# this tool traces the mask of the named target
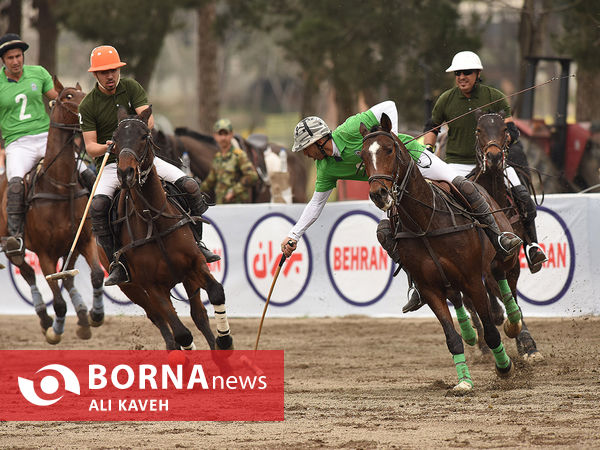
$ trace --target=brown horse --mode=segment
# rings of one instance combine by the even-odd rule
[[[492,319],[489,302],[482,277],[486,265],[492,264],[494,276],[505,286],[504,272],[514,264],[517,256],[513,255],[507,262],[496,258],[491,245],[479,230],[471,217],[446,200],[442,193],[422,177],[413,159],[397,136],[391,132],[392,125],[388,116],[383,114],[380,127],[376,127],[370,131],[362,123],[359,130],[363,137],[363,147],[361,155],[369,180],[371,200],[380,208],[388,212],[399,252],[400,262],[412,276],[421,294],[440,322],[444,331],[447,345],[456,365],[459,383],[453,388],[458,392],[472,390],[472,382],[465,359],[462,339],[455,329],[445,298],[454,299],[456,309],[461,307],[459,292],[463,292],[471,298],[477,312],[483,323],[485,341],[494,353],[497,374],[502,377],[510,376],[513,366],[504,349],[500,335]],[[517,335],[520,325],[520,315],[513,298],[506,300],[511,309],[509,331]],[[496,219],[501,230],[509,230],[510,226],[505,217],[497,214]],[[494,206],[493,200],[488,198],[489,202]]]
[[[172,163],[181,167],[180,159],[184,151],[189,154],[192,174],[200,180],[204,180],[210,171],[214,156],[218,150],[218,146],[212,136],[202,134],[186,128],[177,128],[174,135],[167,135],[157,132],[155,138],[160,149],[157,154]],[[269,190],[267,171],[264,156],[264,148],[259,148],[251,142],[236,134],[239,144],[246,152],[250,160],[253,164],[259,176],[259,180],[251,190],[251,203],[269,202],[271,198]],[[308,177],[307,170],[301,155],[291,152],[280,145],[275,143],[267,143],[273,151],[278,152],[282,149],[287,152],[287,163],[292,191],[292,202],[297,203],[306,203]]]
[[[484,188],[498,204],[509,220],[515,233],[526,243],[525,230],[519,214],[518,209],[506,182],[505,174],[508,146],[508,136],[503,114],[493,113],[484,114],[477,110],[476,147],[477,165],[470,178]],[[534,361],[543,359],[542,354],[538,351],[535,341],[531,335],[523,318],[521,331],[516,338],[516,343],[519,355],[525,359]],[[517,300],[517,283],[520,273],[520,265],[518,261],[508,272],[507,278],[513,297]],[[497,303],[498,292],[497,285],[493,282],[488,282],[491,304]],[[481,325],[476,316],[472,315],[473,322],[481,337],[482,331]],[[470,302],[465,298],[465,304],[469,310]],[[481,347],[483,343],[480,338],[480,348],[485,349]]]
[[[122,189],[118,205],[118,216],[123,224],[118,235],[123,246],[115,255],[125,255],[129,267],[131,282],[120,285],[121,290],[135,303],[142,307],[150,319],[159,329],[168,349],[194,349],[193,335],[179,319],[170,298],[170,291],[177,283],[182,282],[189,298],[192,319],[207,341],[210,348],[228,349],[233,347],[225,307],[225,297],[223,288],[210,273],[206,260],[196,243],[190,224],[199,218],[191,218],[185,211],[168,200],[153,163],[155,146],[147,123],[152,111],[149,107],[139,116],[128,116],[122,108],[118,112],[119,124],[114,134],[115,152],[118,157],[118,175]],[[218,336],[216,340],[211,330],[206,310],[200,298],[200,289],[205,289],[215,310]]]
[[[26,178],[26,198],[25,247],[37,254],[43,274],[48,275],[56,272],[59,258],[65,258],[70,249],[85,209],[89,192],[79,184],[75,155],[80,132],[78,112],[78,106],[85,95],[78,84],[74,87],[63,87],[59,80],[54,76],[54,87],[59,94],[51,111],[46,154],[40,168],[32,170]],[[35,270],[26,262],[18,265],[21,274],[30,286],[34,306],[47,341],[52,344],[60,342],[63,333],[67,306],[61,294],[61,289],[57,280],[47,280],[53,294],[54,320],[48,315],[45,304],[36,283]],[[79,253],[84,256],[91,270],[91,279],[94,290],[93,307],[90,316],[92,326],[99,326],[104,320],[103,297],[103,286],[104,272],[99,262],[97,249],[90,224],[86,221],[67,269],[72,269]],[[73,278],[69,277],[63,283],[70,296],[78,317],[77,337],[89,340],[91,333],[87,307],[74,284]],[[0,226],[0,234],[7,235],[6,209],[7,195],[3,191]]]

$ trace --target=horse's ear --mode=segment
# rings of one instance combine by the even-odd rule
[[[475,120],[478,121],[479,119],[484,113],[481,109],[477,109],[474,114],[475,116]]]
[[[56,75],[54,75],[53,78],[54,89],[56,90],[59,95],[63,90],[64,88],[62,84]]]
[[[127,110],[123,106],[119,106],[117,115],[118,121],[119,122],[120,122],[128,116]]]
[[[80,82],[77,82],[75,88],[80,91],[82,90],[82,88],[80,84],[78,83]]]
[[[497,113],[504,119],[506,118],[506,114],[504,110],[501,110]]]
[[[392,127],[391,120],[387,114],[383,113],[381,119],[381,125],[384,131],[389,132],[391,131]]]
[[[368,128],[366,127],[364,123],[361,122],[360,125],[359,129],[360,133],[363,137],[367,135],[369,132]]]
[[[148,124],[149,119],[152,114],[152,106],[150,105],[149,107],[144,110],[143,110],[139,116],[142,121],[147,124]]]

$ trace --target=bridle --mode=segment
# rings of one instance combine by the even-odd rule
[[[415,165],[415,162],[413,158],[409,158],[408,167],[402,181],[398,183],[400,176],[400,167],[403,162],[400,157],[401,151],[398,143],[393,134],[382,130],[369,133],[363,137],[363,146],[365,141],[380,136],[384,136],[390,138],[394,144],[395,158],[395,165],[394,176],[375,173],[368,178],[368,182],[370,186],[375,181],[379,183],[383,188],[392,198],[397,205],[399,203],[406,190],[406,186]],[[385,184],[379,180],[384,180],[392,182],[392,192],[390,192]]]
[[[77,132],[81,132],[78,110],[78,103],[66,100],[62,100],[60,94],[53,102],[50,115],[51,118],[55,107],[59,107],[66,111],[75,117],[75,123],[63,123],[55,122],[51,121],[50,126],[61,129],[72,131],[75,133]]]
[[[485,145],[481,146],[479,139],[480,134],[479,125],[475,131],[476,139],[476,156],[482,173],[486,172],[487,168],[487,150],[491,147],[496,147],[501,151],[502,159],[502,170],[506,170],[506,156],[508,149],[508,132],[505,132],[503,141],[495,139],[488,141]],[[483,118],[487,116],[496,116],[503,122],[502,116],[496,113],[488,113],[479,117],[478,122]]]
[[[118,129],[115,132],[115,136],[124,122],[133,122],[141,124],[146,132],[143,138],[145,141],[143,151],[140,157],[133,149],[128,147],[122,148],[118,153],[119,158],[123,154],[131,155],[136,160],[137,164],[136,170],[139,186],[142,187],[148,178],[153,166],[154,152],[149,150],[152,148],[157,148],[157,146],[154,142],[150,130],[145,122],[140,119],[133,117],[129,118],[126,118],[120,121]],[[146,162],[146,169],[141,169]],[[113,135],[113,141],[117,142]]]

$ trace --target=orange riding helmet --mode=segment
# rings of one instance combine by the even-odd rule
[[[93,49],[90,56],[90,67],[87,72],[93,72],[114,69],[124,66],[126,63],[121,61],[118,52],[114,47],[107,45],[102,45]]]

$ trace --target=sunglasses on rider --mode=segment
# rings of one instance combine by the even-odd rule
[[[467,76],[471,75],[474,71],[473,69],[469,69],[467,70],[459,70],[454,72],[455,76],[460,76],[462,72],[466,77]]]

